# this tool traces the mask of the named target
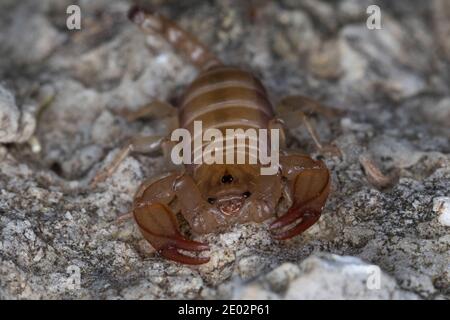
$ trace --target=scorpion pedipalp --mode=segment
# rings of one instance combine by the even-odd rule
[[[328,196],[330,185],[330,176],[328,170],[322,161],[315,161],[308,156],[295,154],[282,157],[281,162],[283,175],[287,178],[290,183],[294,202],[292,206],[287,213],[274,221],[270,226],[274,238],[278,240],[284,240],[295,236],[306,230],[316,222],[320,217],[321,212]],[[299,219],[301,219],[296,225],[286,230],[281,230]]]
[[[176,218],[172,211],[167,207],[160,203],[152,203],[140,206],[134,210],[134,217],[143,235],[160,254],[168,259],[182,263],[195,265],[208,262],[209,258],[189,256],[179,252],[179,249],[195,253],[209,249],[208,245],[195,241],[184,238],[179,231]]]

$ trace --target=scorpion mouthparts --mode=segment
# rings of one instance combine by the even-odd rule
[[[243,200],[241,199],[229,199],[231,200],[226,200],[219,203],[218,207],[221,212],[225,215],[229,216],[237,214],[239,212],[243,205]]]

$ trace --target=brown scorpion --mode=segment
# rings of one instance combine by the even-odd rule
[[[179,128],[184,128],[193,133],[195,121],[201,121],[204,128],[214,128],[223,132],[227,129],[279,129],[281,149],[276,174],[264,175],[260,172],[261,163],[251,164],[195,164],[185,165],[182,170],[170,172],[144,182],[135,196],[131,213],[144,237],[163,257],[182,263],[195,265],[208,262],[210,258],[200,257],[196,253],[209,249],[207,244],[187,239],[180,233],[176,213],[180,212],[194,233],[201,234],[216,232],[236,223],[261,222],[271,218],[276,218],[269,226],[274,239],[283,240],[299,235],[318,221],[330,190],[330,174],[324,163],[304,154],[289,152],[286,148],[283,127],[303,123],[311,134],[319,149],[324,149],[299,106],[316,109],[325,108],[314,100],[300,96],[284,98],[278,109],[281,113],[277,117],[263,85],[253,74],[241,69],[225,65],[194,37],[163,16],[134,7],[129,12],[129,18],[145,32],[161,35],[178,50],[186,54],[190,61],[200,70],[200,74],[188,87],[176,112]],[[148,136],[135,138],[121,150],[111,164],[93,178],[92,186],[104,180],[111,175],[123,159],[133,152],[144,153],[159,149],[166,151],[171,147],[166,138]],[[173,107],[166,103],[156,102],[137,111],[128,111],[128,119],[136,119],[149,114],[162,113]],[[293,205],[286,212],[277,218],[277,206],[284,197]],[[247,148],[249,142],[245,140]]]

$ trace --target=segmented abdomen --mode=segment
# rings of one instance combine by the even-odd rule
[[[182,99],[179,114],[180,126],[190,131],[191,136],[195,138],[194,127],[194,121],[201,121],[203,133],[208,129],[217,129],[221,131],[224,138],[221,148],[224,154],[231,149],[226,148],[227,129],[262,129],[267,128],[269,121],[274,117],[273,110],[265,89],[260,81],[250,73],[237,68],[222,66],[217,66],[201,73],[191,84]],[[244,154],[247,162],[251,158],[255,159],[255,153],[248,153],[251,149],[257,151],[256,145],[250,143],[250,139],[238,140],[234,134],[235,145],[233,149],[235,154]],[[202,142],[202,148],[204,151],[209,142]],[[198,156],[194,155],[195,146],[191,149],[195,160]]]
[[[187,90],[180,106],[180,126],[193,132],[193,121],[202,121],[203,129],[214,128],[219,129],[225,133],[224,129],[231,128],[240,128],[244,129],[251,128],[267,128],[268,121],[273,118],[274,114],[265,89],[259,80],[250,73],[237,68],[222,66],[217,66],[200,74],[192,83]]]

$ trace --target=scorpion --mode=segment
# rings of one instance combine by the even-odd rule
[[[265,88],[259,79],[250,72],[224,64],[195,37],[164,16],[133,6],[127,15],[143,32],[161,36],[176,49],[186,55],[190,62],[198,68],[199,74],[186,90],[178,107],[157,100],[136,111],[128,111],[126,118],[134,120],[150,114],[174,114],[179,128],[184,128],[193,133],[194,121],[202,121],[203,127],[224,131],[231,128],[250,129],[279,129],[281,133],[279,159],[276,174],[264,175],[260,173],[261,164],[190,164],[145,181],[138,189],[130,212],[143,236],[162,257],[184,264],[195,265],[207,263],[210,259],[199,254],[209,249],[207,244],[186,238],[181,232],[177,214],[181,214],[195,234],[213,233],[235,224],[253,222],[259,223],[274,218],[268,227],[274,240],[285,240],[301,234],[318,221],[329,194],[331,180],[329,171],[323,161],[313,159],[309,155],[289,151],[286,147],[286,127],[304,123],[320,150],[327,149],[319,141],[316,134],[299,105],[323,111],[325,107],[315,100],[302,96],[292,96],[283,99],[277,109],[280,114],[276,115]],[[161,149],[166,156],[173,145],[165,138],[153,136],[137,136],[126,144],[106,168],[97,173],[90,184],[94,186],[111,176],[122,160],[132,153],[146,153]],[[277,209],[283,198],[290,206],[281,216],[277,216]]]

